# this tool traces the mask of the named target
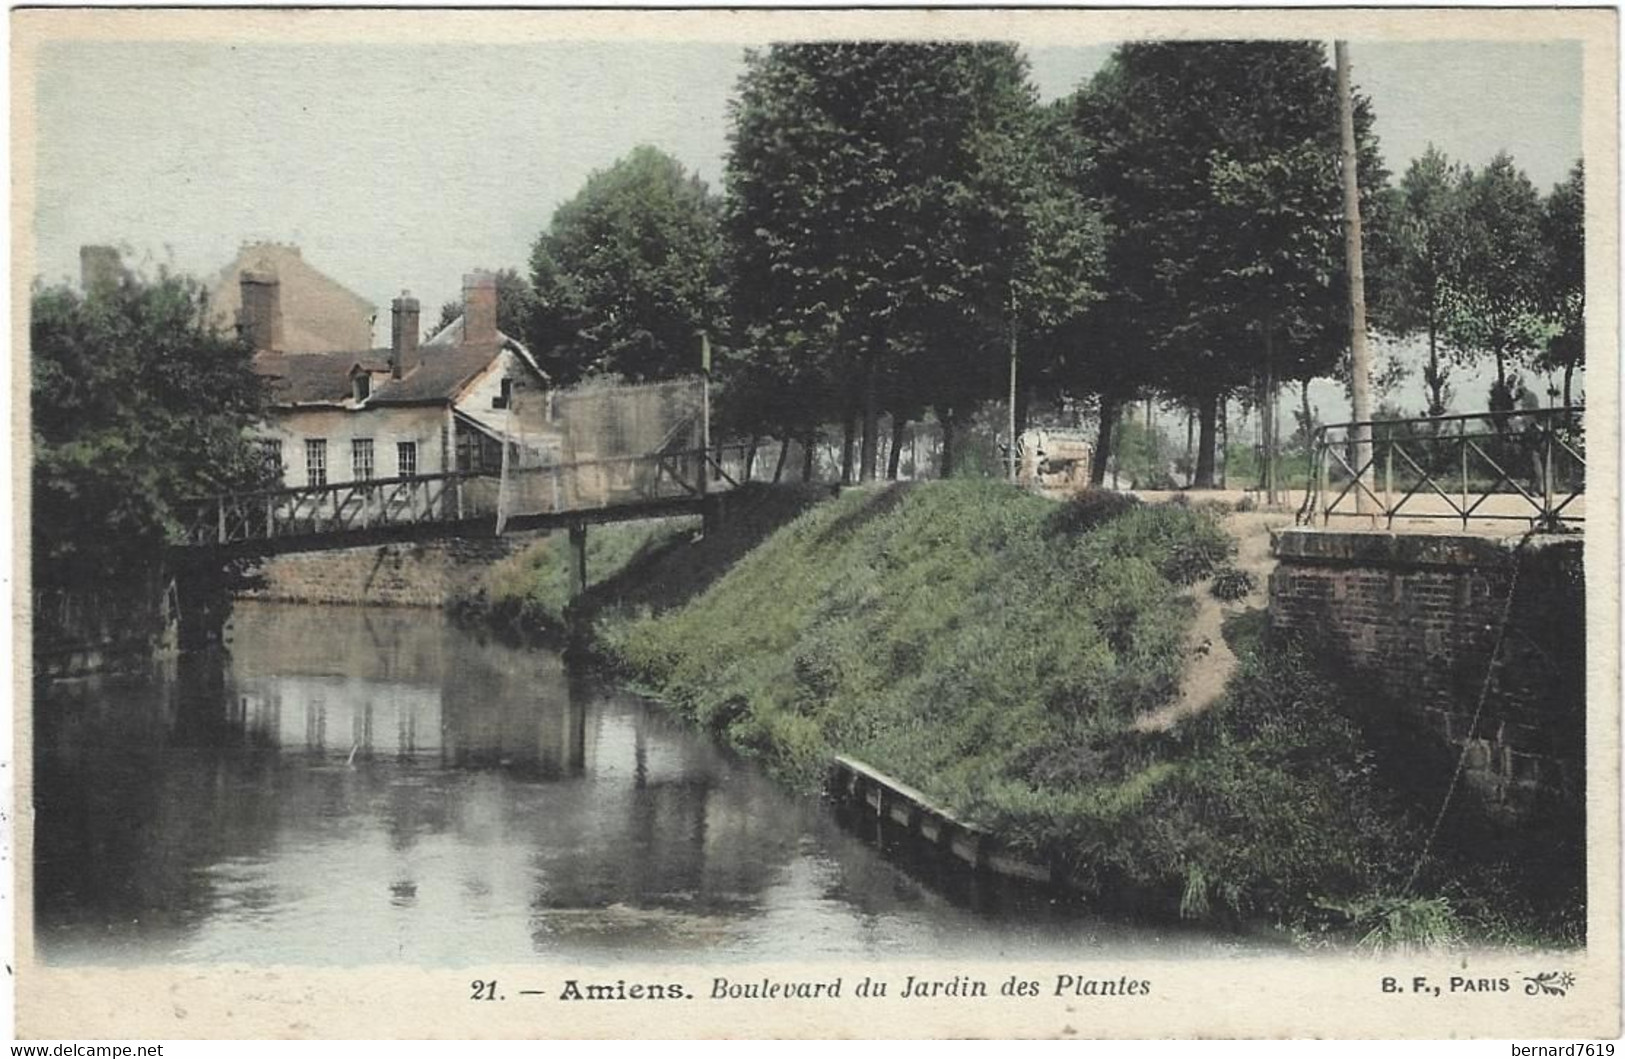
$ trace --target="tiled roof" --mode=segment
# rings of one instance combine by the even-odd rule
[[[374,351],[289,354],[262,352],[255,354],[253,365],[256,373],[271,379],[273,400],[278,404],[341,403],[351,396],[350,371],[359,362],[371,362],[381,355],[387,359],[388,350]]]
[[[493,343],[430,348],[420,347],[421,356],[417,366],[398,380],[390,379],[380,383],[369,400],[369,404],[415,403],[427,401],[451,399],[476,375],[487,367],[500,353],[501,343]]]
[[[273,401],[278,404],[346,404],[351,398],[351,370],[358,365],[372,372],[388,372],[389,348],[363,351],[302,354],[258,353],[254,359],[255,372],[272,379]],[[410,404],[450,400],[497,356],[502,346],[496,342],[476,345],[447,345],[430,348],[420,347],[420,360],[399,379],[376,380],[367,405]]]

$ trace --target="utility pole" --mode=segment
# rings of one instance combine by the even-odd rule
[[[710,474],[711,438],[709,388],[711,373],[711,348],[707,331],[702,330],[700,334],[702,369],[702,412],[701,416],[702,436],[702,453],[699,464],[699,492],[702,497],[707,493]]]
[[[1363,514],[1370,511],[1368,464],[1372,461],[1369,359],[1366,344],[1366,311],[1363,272],[1363,257],[1356,146],[1347,41],[1337,40],[1334,45],[1337,91],[1340,111],[1347,267],[1349,277],[1351,366],[1355,453],[1354,464],[1361,482],[1355,487],[1356,510]]]

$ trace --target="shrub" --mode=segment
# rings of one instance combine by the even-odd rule
[[[1133,495],[1100,488],[1090,488],[1067,501],[1053,511],[1045,522],[1045,532],[1050,536],[1071,535],[1087,532],[1141,505],[1141,501]]]
[[[1461,925],[1448,900],[1442,897],[1379,894],[1339,903],[1330,903],[1322,906],[1342,919],[1340,926],[1343,931],[1357,938],[1359,947],[1379,952],[1394,950],[1401,952],[1436,949],[1449,946],[1461,937]]]
[[[1211,575],[1228,559],[1234,547],[1227,539],[1222,540],[1209,536],[1194,536],[1178,542],[1159,568],[1164,577],[1178,585],[1190,585]]]
[[[1209,590],[1213,597],[1223,602],[1233,602],[1243,599],[1253,592],[1257,585],[1257,578],[1250,572],[1226,566],[1215,573]]]

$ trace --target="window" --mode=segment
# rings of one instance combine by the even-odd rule
[[[505,409],[511,406],[513,390],[513,379],[505,377],[500,380],[500,394],[492,397],[492,409]]]
[[[417,472],[417,442],[397,442],[397,472],[399,477],[414,477]]]
[[[371,480],[374,476],[374,446],[373,439],[366,438],[352,440],[352,468],[353,472],[352,481],[364,481]]]
[[[327,479],[326,439],[319,438],[305,440],[305,454],[307,485],[318,487],[326,485]]]
[[[354,400],[358,403],[365,401],[370,394],[370,375],[363,373],[358,373],[352,378],[353,396]]]

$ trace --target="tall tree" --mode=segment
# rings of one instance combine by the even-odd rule
[[[111,578],[157,560],[188,499],[271,484],[278,473],[264,449],[251,441],[247,431],[262,420],[268,404],[264,382],[251,371],[251,352],[246,341],[214,331],[207,321],[206,295],[192,279],[161,274],[152,282],[131,276],[99,284],[82,294],[68,287],[35,288],[31,297],[30,346],[32,385],[33,499],[33,566],[38,580]]]
[[[530,265],[536,306],[526,337],[539,362],[557,383],[569,383],[588,376],[615,374],[634,380],[669,377],[697,370],[697,332],[725,330],[720,201],[674,159],[653,147],[640,146],[608,169],[593,174],[576,196],[559,208],[533,247]]]
[[[1092,146],[1113,235],[1106,272],[1113,288],[1105,306],[1126,347],[1139,350],[1142,379],[1197,407],[1200,427],[1195,484],[1213,486],[1218,406],[1234,390],[1328,373],[1346,342],[1339,169],[1339,130],[1335,80],[1322,46],[1311,42],[1246,41],[1125,44],[1078,98],[1075,119]],[[1355,103],[1362,207],[1379,224],[1378,192],[1385,183],[1367,99]]]
[[[1542,206],[1537,190],[1504,150],[1480,171],[1466,175],[1463,194],[1464,237],[1460,281],[1456,283],[1446,327],[1449,340],[1463,350],[1493,357],[1497,374],[1490,393],[1491,411],[1507,411],[1515,406],[1520,382],[1514,370],[1543,346],[1548,327],[1542,313],[1541,295],[1547,269],[1541,237]]]
[[[1005,44],[864,42],[778,45],[750,55],[732,111],[734,125],[728,166],[729,228],[737,259],[739,313],[761,340],[818,355],[820,369],[801,374],[824,381],[831,414],[848,421],[848,450],[861,414],[863,443],[858,475],[868,479],[876,473],[877,424],[884,403],[903,416],[931,403],[949,426],[971,397],[997,394],[1003,358],[990,358],[989,337],[1008,335],[1011,298],[1026,247],[1021,203],[1027,136],[1035,119],[1036,99],[1019,52]]]
[[[1460,282],[1467,239],[1463,169],[1430,144],[1422,156],[1411,163],[1398,187],[1393,260],[1388,263],[1392,276],[1384,306],[1389,328],[1399,334],[1426,334],[1429,358],[1422,374],[1428,393],[1428,416],[1442,416],[1449,405],[1449,347],[1445,327],[1454,294]]]
[[[1572,375],[1585,363],[1585,197],[1583,161],[1578,161],[1565,181],[1555,187],[1544,205],[1541,228],[1547,263],[1542,299],[1554,328],[1540,359],[1542,368],[1561,371],[1563,375],[1563,399],[1566,406],[1572,404]]]

